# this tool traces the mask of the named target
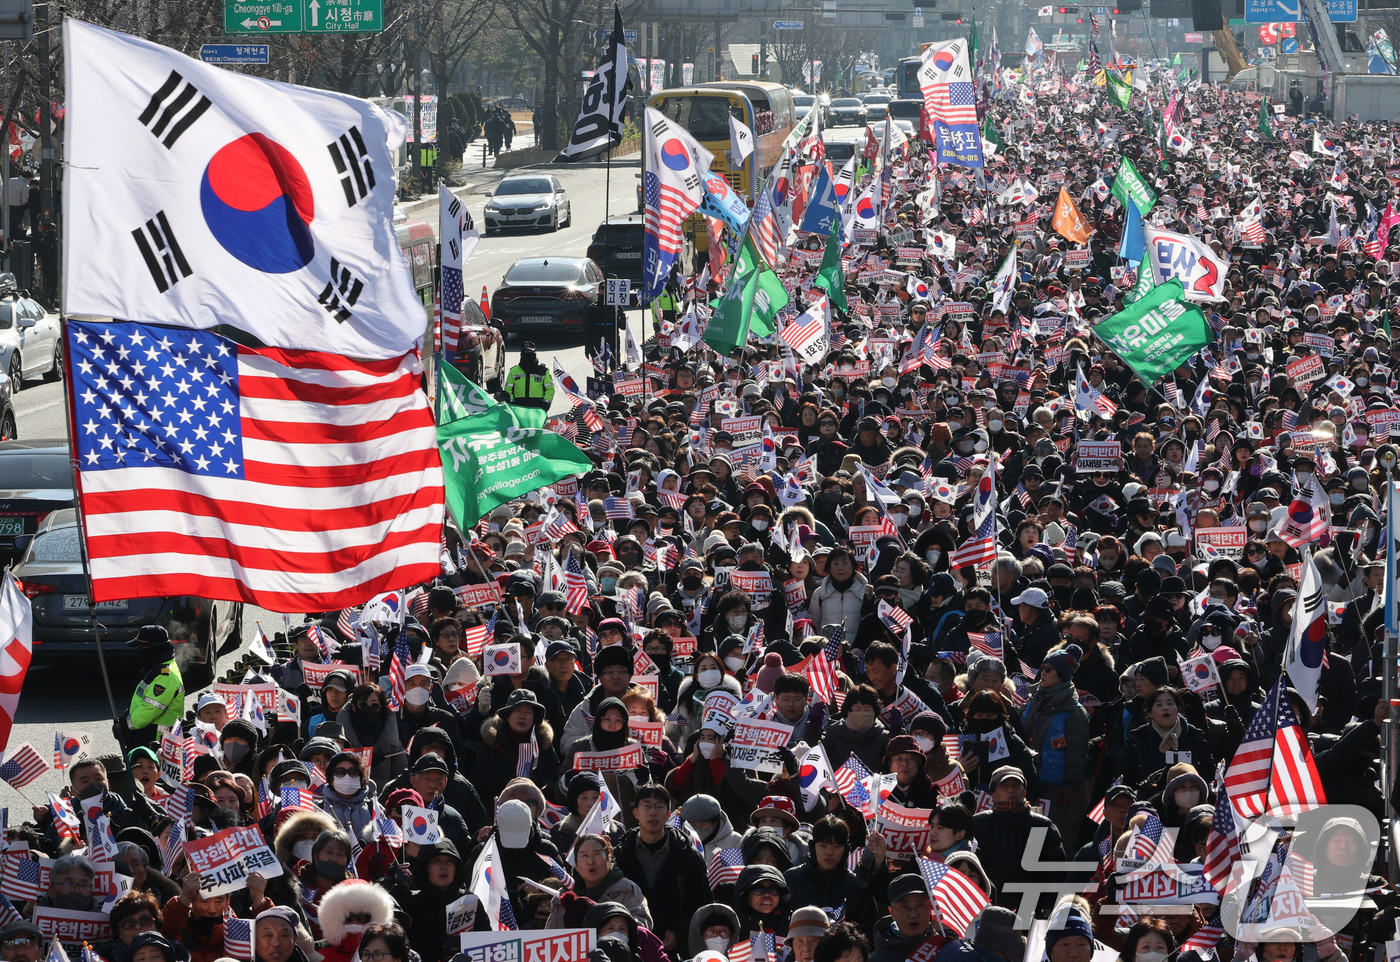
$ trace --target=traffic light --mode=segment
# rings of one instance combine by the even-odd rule
[[[963,18],[963,14],[960,12],[955,12],[953,13],[944,13],[940,14],[940,20],[948,22],[954,22],[961,25]]]
[[[756,76],[759,74],[759,54],[755,52],[752,56],[751,73]]]

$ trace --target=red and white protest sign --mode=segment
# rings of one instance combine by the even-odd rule
[[[932,809],[911,808],[886,800],[879,808],[877,819],[878,829],[885,836],[890,852],[921,852],[928,842]]]
[[[361,681],[360,670],[359,666],[338,661],[324,663],[302,663],[303,678],[306,684],[314,689],[320,689],[324,684],[325,680],[334,670],[347,670],[353,675],[355,684],[359,685]]]
[[[259,828],[255,825],[226,829],[206,838],[185,842],[185,853],[191,868],[201,875],[201,897],[208,898],[246,888],[248,875],[256,872],[267,878],[283,875],[282,865],[268,846]]]
[[[473,608],[485,606],[492,606],[500,603],[501,597],[499,587],[494,582],[490,583],[466,585],[455,588],[454,594],[458,603],[464,607]]]
[[[701,720],[701,728],[708,727],[727,735],[734,725],[734,711],[740,699],[727,690],[719,689],[709,693],[705,698]]]
[[[1325,364],[1323,358],[1315,354],[1287,363],[1287,377],[1296,384],[1309,382],[1320,379],[1325,375]]]
[[[778,749],[786,748],[794,727],[776,722],[747,718],[736,722],[730,744],[730,763],[733,767],[768,772],[776,772],[782,769],[782,763],[777,754]]]
[[[735,569],[730,572],[729,580],[732,588],[743,590],[749,594],[753,600],[753,608],[758,609],[766,606],[772,590],[772,581],[770,573],[766,570],[756,571],[746,571]]]
[[[762,418],[758,416],[726,418],[721,419],[721,429],[730,433],[733,439],[732,444],[734,448],[741,448],[758,444],[762,438]]]
[[[1209,545],[1225,557],[1237,560],[1243,556],[1243,550],[1248,538],[1248,531],[1243,527],[1209,527],[1197,529],[1195,534],[1198,545]]]
[[[574,771],[629,771],[643,765],[643,746],[639,743],[601,752],[578,752],[574,758]]]
[[[662,747],[662,740],[664,736],[664,722],[645,721],[638,718],[629,718],[628,727],[629,734],[634,737],[644,746],[658,748]]]
[[[109,915],[104,912],[88,912],[62,909],[35,905],[33,920],[45,939],[56,939],[62,943],[79,944],[84,942],[95,943],[112,937]]]

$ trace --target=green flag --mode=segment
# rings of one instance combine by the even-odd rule
[[[1000,149],[1004,147],[1004,141],[1000,135],[998,130],[989,113],[985,120],[983,132],[982,136],[989,142],[993,143]]]
[[[1184,299],[1184,287],[1179,279],[1173,278],[1155,287],[1129,307],[1095,326],[1092,332],[1131,368],[1145,384],[1151,384],[1172,371],[1193,354],[1212,343],[1213,334],[1201,309]]]
[[[1151,292],[1154,287],[1152,266],[1145,258],[1138,266],[1136,282],[1133,288],[1125,294],[1125,302],[1129,304],[1135,303]]]
[[[1266,140],[1273,141],[1275,137],[1268,119],[1269,107],[1269,102],[1266,100],[1261,101],[1258,123],[1258,130],[1261,136]]]
[[[1178,67],[1182,66],[1182,59],[1179,52],[1172,57],[1171,66]]]
[[[750,336],[767,337],[775,333],[774,321],[779,310],[787,305],[789,298],[781,280],[762,260],[755,249],[751,238],[746,238],[730,277],[728,285],[703,336],[703,340],[720,353],[727,355],[737,347],[747,343]]]
[[[1120,161],[1111,190],[1112,194],[1126,207],[1130,197],[1137,206],[1140,214],[1145,217],[1157,201],[1155,192],[1145,179],[1141,176],[1132,162],[1124,156]]]
[[[971,23],[969,42],[969,63],[975,65],[978,48],[978,34],[977,23],[974,17]]]
[[[840,217],[834,218],[823,259],[813,281],[814,285],[826,291],[833,306],[846,312],[849,308],[844,288],[845,282],[841,256],[842,246]]]
[[[1121,108],[1126,109],[1130,106],[1132,92],[1132,86],[1121,78],[1112,72],[1106,71],[1106,91],[1110,99]]]
[[[452,365],[446,364],[439,367],[438,408],[438,424],[447,424],[462,418],[482,414],[497,408],[510,412],[518,428],[542,428],[548,412],[541,409],[501,405],[487,394],[482,388],[468,379]]]
[[[575,474],[591,471],[596,466],[573,443],[550,431],[517,427],[511,408],[499,404],[484,413],[471,415],[438,426],[437,438],[443,464],[447,508],[463,531],[497,506]]]

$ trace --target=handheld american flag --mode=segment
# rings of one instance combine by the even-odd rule
[[[0,779],[17,789],[21,789],[48,771],[49,767],[38,751],[26,741],[20,748],[6,757],[3,763],[0,763]]]
[[[95,601],[155,595],[194,595],[256,603],[282,610],[335,610],[369,601],[378,591],[435,578],[440,572],[438,544],[444,512],[443,481],[431,412],[418,385],[417,355],[363,362],[324,353],[246,347],[211,331],[185,331],[124,322],[72,322],[68,326],[71,399]]]
[[[919,871],[924,878],[938,910],[938,916],[945,925],[959,936],[964,935],[978,915],[990,903],[985,893],[967,876],[947,865],[919,857]]]
[[[643,185],[645,207],[644,226],[644,300],[651,303],[660,295],[683,244],[682,222],[699,207],[703,199],[700,170],[711,158],[708,151],[698,145],[685,129],[669,120],[659,111],[646,107],[644,135],[648,161],[644,166]]]
[[[745,863],[741,850],[737,848],[723,848],[715,851],[709,861],[708,870],[708,881],[712,892],[717,891],[721,885],[732,884],[737,881]]]

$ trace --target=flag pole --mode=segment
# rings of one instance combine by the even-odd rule
[[[1400,493],[1393,477],[1388,476],[1386,481],[1387,491],[1387,520],[1386,573],[1383,599],[1384,613],[1383,696],[1390,711],[1381,729],[1382,742],[1381,769],[1388,818],[1392,824],[1397,814],[1393,793],[1389,789],[1395,776],[1395,754],[1397,747],[1396,719],[1393,706],[1397,697],[1397,573],[1397,523],[1400,519],[1396,509],[1400,507]],[[1393,878],[1400,870],[1400,854],[1393,843],[1389,848],[1389,867]]]

